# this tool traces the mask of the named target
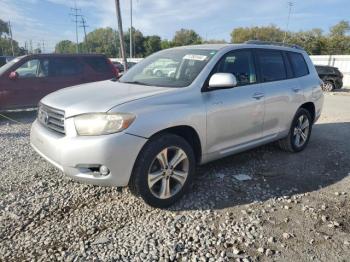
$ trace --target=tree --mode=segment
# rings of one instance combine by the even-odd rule
[[[212,39],[210,39],[205,41],[202,43],[207,44],[227,44],[227,43],[224,39],[220,40]]]
[[[303,47],[309,54],[318,55],[319,55],[327,53],[327,41],[326,37],[323,36],[323,31],[320,29],[316,28],[309,31],[301,31],[296,33],[292,33],[290,37],[287,39],[287,43],[295,44]]]
[[[166,39],[165,39],[161,41],[161,49],[167,49],[173,47],[173,43],[170,41]]]
[[[11,55],[12,57],[12,53],[11,40],[7,38],[4,38],[0,37],[0,55]],[[14,54],[15,56],[24,55],[25,53],[25,52],[24,48],[19,47],[19,45],[17,41],[13,40]]]
[[[142,33],[141,31],[137,30],[134,28],[132,28],[133,42],[133,46],[134,50],[133,55],[135,57],[143,57],[145,52],[144,45],[145,38]],[[130,30],[127,31],[129,32],[124,32],[124,36],[126,49],[127,56],[130,57]]]
[[[349,21],[346,21],[342,20],[337,24],[330,28],[330,37],[342,37],[346,36],[346,35],[350,30],[350,26]]]
[[[8,23],[0,19],[0,37],[1,37],[3,33],[8,34],[9,34],[9,28]]]
[[[231,33],[231,42],[234,43],[242,43],[249,40],[273,41],[278,42],[282,42],[284,37],[284,31],[283,31],[274,25],[269,25],[271,26],[253,27],[243,27],[235,28]]]
[[[201,38],[194,30],[182,29],[178,31],[177,30],[173,39],[173,45],[176,46],[182,46],[196,44],[200,44],[202,43],[202,39]]]
[[[160,50],[161,50],[161,38],[158,36],[154,35],[152,36],[147,36],[144,41],[144,47],[145,53],[144,51],[144,56],[147,56],[151,54]]]
[[[108,57],[117,57],[118,55],[119,43],[119,37],[117,37],[117,32],[108,26],[107,28],[100,28],[93,31],[87,34],[87,42],[89,43],[89,47],[92,53],[102,53],[106,55]]]
[[[56,44],[55,48],[55,52],[58,53],[66,53],[71,54],[76,52],[76,44],[69,40],[63,40]]]

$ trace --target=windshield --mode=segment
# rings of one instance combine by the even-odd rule
[[[23,57],[19,57],[17,58],[16,58],[7,63],[1,67],[0,68],[0,75],[1,75],[5,72],[16,63]]]
[[[148,57],[132,68],[120,78],[120,82],[127,83],[133,83],[143,85],[170,87],[185,87],[191,84],[208,62],[215,54],[217,50],[191,49],[187,49],[171,49],[159,52]]]

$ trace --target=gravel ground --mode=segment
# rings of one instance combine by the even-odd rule
[[[263,261],[350,261],[350,206],[349,202],[350,174],[350,93],[345,91],[326,95],[324,114],[313,130],[313,134],[308,147],[304,152],[297,154],[284,153],[273,145],[269,145],[198,167],[196,178],[191,191],[178,203],[167,211],[149,207],[129,193],[127,189],[120,191],[116,189],[80,184],[67,178],[35,153],[29,145],[30,122],[35,118],[33,113],[10,114],[26,124],[18,125],[0,119],[0,261],[53,260],[76,261],[121,261]],[[233,177],[239,174],[249,175],[252,179],[247,181],[238,181]]]

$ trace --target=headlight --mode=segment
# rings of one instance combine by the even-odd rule
[[[93,113],[91,114],[84,114],[74,117],[74,121],[76,130],[79,135],[86,136],[102,135],[120,132],[124,130],[129,127],[134,120],[135,119],[135,115],[127,113]]]

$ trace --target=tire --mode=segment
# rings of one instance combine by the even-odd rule
[[[135,163],[129,185],[130,191],[135,195],[142,198],[148,205],[158,208],[165,208],[171,205],[180,199],[188,189],[193,179],[195,171],[195,158],[193,150],[186,140],[179,136],[172,134],[162,134],[150,139],[141,151]],[[180,156],[179,159],[184,159],[176,163],[175,156]],[[168,161],[163,161],[165,156]],[[175,162],[174,166],[170,165]]]
[[[302,108],[299,108],[293,119],[289,133],[287,137],[278,141],[279,147],[283,150],[288,152],[292,152],[294,153],[302,151],[307,147],[311,135],[312,127],[312,119],[310,113],[306,109]],[[301,117],[302,119],[302,123],[306,123],[306,119],[307,119],[308,125],[307,130],[302,128],[303,127],[305,127],[300,124],[300,121]],[[299,136],[299,141],[298,143],[297,136]],[[301,133],[302,131],[303,135],[301,135],[300,131]],[[301,127],[301,131],[300,130]]]
[[[322,90],[325,92],[330,92],[334,90],[335,88],[335,86],[333,82],[329,81],[325,81],[322,86]]]

